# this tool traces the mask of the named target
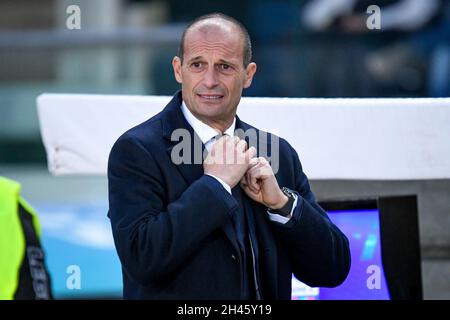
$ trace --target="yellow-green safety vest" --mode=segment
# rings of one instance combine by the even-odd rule
[[[19,283],[19,273],[25,254],[25,238],[19,216],[19,203],[32,217],[33,225],[40,240],[41,233],[37,214],[33,209],[25,200],[20,197],[20,193],[21,185],[17,182],[0,176],[0,300],[13,299]]]

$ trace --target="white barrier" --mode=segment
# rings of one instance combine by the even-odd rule
[[[450,98],[433,99],[429,98],[381,99],[319,99],[297,98],[242,98],[237,115],[244,121],[261,129],[271,131],[287,139],[298,152],[305,171],[310,179],[358,179],[381,180],[437,179],[450,178]],[[162,110],[171,97],[165,96],[127,96],[105,95],[49,94],[42,94],[37,98],[38,112],[42,137],[47,153],[49,171],[55,175],[74,174],[106,174],[108,156],[113,143],[124,131],[144,121]]]

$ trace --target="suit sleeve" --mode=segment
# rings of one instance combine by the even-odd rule
[[[142,144],[133,137],[122,136],[114,145],[109,156],[108,169],[109,197],[109,216],[111,221],[113,235],[117,251],[123,267],[135,280],[142,284],[146,284],[164,276],[175,270],[193,253],[198,249],[204,239],[214,230],[224,224],[238,205],[234,198],[225,191],[217,180],[212,177],[205,175],[189,186],[177,200],[169,204],[165,204],[166,191],[162,174],[154,158]]]
[[[294,149],[290,147],[292,151],[295,180],[295,190],[299,196],[291,220],[285,224],[274,223],[277,235],[283,243],[283,247],[287,252],[293,266],[293,271],[296,278],[312,287],[334,287],[340,285],[347,277],[350,267],[351,260],[348,239],[331,221],[324,210],[319,206],[311,189],[307,178],[303,171],[299,158]]]

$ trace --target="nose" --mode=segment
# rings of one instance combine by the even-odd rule
[[[215,68],[214,67],[213,65],[206,70],[204,75],[203,82],[204,86],[208,88],[209,89],[216,87],[219,83]]]

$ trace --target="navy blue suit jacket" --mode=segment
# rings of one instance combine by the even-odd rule
[[[241,299],[242,269],[239,262],[240,254],[231,220],[231,216],[238,206],[236,200],[213,178],[204,174],[202,164],[183,163],[176,166],[171,160],[171,150],[179,141],[171,141],[172,131],[181,128],[188,129],[194,139],[199,139],[185,119],[181,111],[182,92],[178,92],[163,111],[141,124],[125,132],[115,143],[110,153],[108,168],[109,198],[109,215],[116,248],[122,265],[124,290],[124,298],[165,299]],[[317,204],[296,152],[286,141],[280,138],[279,143],[280,161],[276,177],[280,187],[285,186],[299,193],[298,201],[292,219],[285,225],[269,220],[265,207],[244,196],[244,203],[251,218],[249,229],[255,248],[257,278],[264,299],[291,299],[291,275],[311,286],[336,286],[343,282],[349,272],[350,260],[348,240],[342,232],[331,222],[322,208]],[[254,128],[237,118],[236,127],[246,130]],[[265,142],[270,149],[270,136]]]

